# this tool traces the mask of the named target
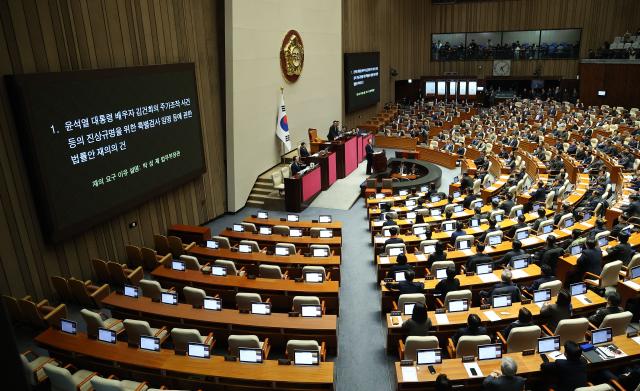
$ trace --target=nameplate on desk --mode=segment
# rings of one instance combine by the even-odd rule
[[[401,361],[400,365],[403,366],[413,366],[413,360],[401,360]]]
[[[429,276],[425,276],[425,280],[434,280],[435,278],[435,276],[433,275],[427,275]]]
[[[526,349],[528,350],[524,350],[522,353],[523,356],[528,356],[533,355],[535,354],[535,350],[533,349]]]
[[[531,299],[522,299],[521,302],[522,305],[526,305],[531,303]]]
[[[529,277],[529,274],[525,271],[521,269],[511,270],[512,274],[512,278],[515,279],[517,279]]]
[[[463,363],[468,362],[474,362],[475,360],[475,356],[472,355],[462,356],[462,361]]]
[[[444,314],[446,312],[445,309],[446,308],[437,308],[436,310],[435,308],[435,313],[438,314]]]
[[[401,316],[401,311],[391,311],[390,314],[390,316]]]

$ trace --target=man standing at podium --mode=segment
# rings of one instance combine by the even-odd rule
[[[366,174],[369,175],[372,173],[372,167],[374,150],[371,144],[373,139],[369,138],[367,144],[365,148],[366,156],[366,162],[367,160],[366,167]]]
[[[330,128],[329,131],[327,138],[329,141],[333,141],[337,138],[339,137],[340,133],[339,121],[333,121],[333,123]]]

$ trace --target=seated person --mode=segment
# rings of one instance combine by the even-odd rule
[[[299,157],[298,156],[294,156],[293,161],[290,166],[292,175],[296,175],[306,167],[304,164],[299,161]]]
[[[509,265],[512,259],[513,258],[521,255],[525,255],[526,253],[522,248],[522,243],[516,239],[512,241],[512,250],[508,251],[502,258],[499,262],[496,262],[496,265],[500,265],[501,267],[505,267]]]
[[[626,267],[628,265],[635,252],[634,250],[628,242],[629,240],[629,235],[623,231],[618,234],[618,239],[619,243],[614,246],[607,249],[605,255],[611,260],[621,260]]]
[[[540,207],[537,212],[538,213],[538,217],[533,224],[532,229],[536,234],[538,230],[541,223],[546,220],[546,211],[544,207]]]
[[[434,296],[437,295],[444,299],[444,298],[448,292],[455,291],[460,289],[460,281],[456,278],[457,274],[456,271],[455,266],[449,266],[446,270],[447,278],[439,281],[436,286],[434,292]]]
[[[555,303],[546,303],[541,309],[540,314],[540,318],[553,333],[557,327],[558,323],[562,320],[571,318],[572,314],[571,297],[569,292],[565,289],[561,289],[559,292]]]
[[[415,305],[410,319],[408,319],[402,323],[401,329],[404,336],[428,336],[431,326],[431,321],[427,315],[427,309],[423,303],[418,302]]]
[[[524,213],[517,217],[517,222],[514,226],[509,229],[509,236],[512,237],[515,235],[515,231],[522,228],[526,228],[530,226],[526,223],[526,219]]]
[[[628,220],[629,216],[623,213],[618,217],[618,221],[617,224],[612,227],[610,235],[613,237],[618,237],[618,234],[625,228],[629,225]]]
[[[619,313],[623,311],[623,309],[619,307],[620,303],[620,297],[618,293],[613,291],[606,295],[607,301],[606,307],[598,309],[595,313],[588,318],[589,322],[598,327],[599,327],[602,322],[607,315]]]
[[[301,142],[299,149],[299,156],[305,158],[303,157],[308,157],[311,155],[306,147],[306,146],[305,142]]]
[[[399,291],[399,294],[418,293],[422,293],[424,290],[424,282],[414,282],[415,273],[411,270],[407,270],[405,273],[405,281],[396,282],[396,283],[389,282],[385,284],[386,289],[395,290]]]
[[[496,227],[497,222],[492,218],[488,219],[489,226],[486,231],[482,233],[478,239],[479,242],[484,243],[486,239],[486,236],[488,233],[500,230],[500,229]]]
[[[596,246],[596,242],[594,238],[588,238],[586,241],[586,248],[582,252],[577,261],[576,270],[574,278],[576,280],[582,280],[585,273],[589,272],[596,275],[600,275],[602,268],[602,253],[599,247]]]
[[[585,361],[582,357],[582,351],[579,345],[573,341],[566,341],[564,345],[564,354],[567,359],[559,359],[541,364],[541,370],[544,379],[555,379],[554,390],[559,391],[573,391],[577,388],[587,386],[587,365]]]
[[[546,241],[546,246],[540,250],[536,253],[535,257],[540,265],[548,265],[551,269],[552,274],[554,273],[557,265],[558,260],[560,256],[564,255],[564,249],[561,247],[556,245],[556,237],[553,235],[548,235]]]
[[[499,208],[505,211],[505,215],[507,215],[508,216],[515,203],[513,200],[513,197],[511,193],[507,193],[505,197],[505,200],[501,203],[500,204]]]
[[[501,276],[501,282],[495,284],[493,288],[489,292],[482,290],[478,293],[482,299],[487,299],[497,295],[502,295],[511,294],[512,302],[520,302],[520,291],[517,285],[513,283],[512,278],[512,272],[508,269],[503,269]]]
[[[473,193],[473,192],[472,188],[467,188],[465,193],[466,195],[463,200],[462,204],[465,209],[469,209],[471,205],[471,202],[475,200],[477,198],[476,197]]]
[[[389,231],[391,236],[384,242],[384,246],[388,245],[389,244],[399,244],[404,243],[403,239],[398,237],[398,231],[397,227],[393,227],[389,229]]]
[[[468,315],[467,322],[467,326],[458,329],[456,333],[452,337],[453,344],[457,344],[460,337],[465,336],[473,336],[488,335],[486,327],[482,326],[482,322],[478,314],[473,313]]]
[[[385,214],[385,222],[383,223],[383,227],[386,226],[392,226],[397,225],[392,216],[393,215],[387,214]]]
[[[462,221],[456,221],[456,229],[451,235],[451,244],[454,245],[457,238],[460,236],[466,235]]]
[[[517,364],[513,358],[509,357],[503,357],[501,363],[501,373],[493,371],[483,380],[483,390],[515,391],[520,391],[525,389],[526,378],[516,375],[517,371]]]
[[[525,307],[521,307],[518,314],[518,319],[507,326],[502,332],[503,338],[507,339],[510,333],[514,328],[521,327],[525,327],[535,325],[532,319],[532,315],[529,309]]]
[[[387,278],[391,278],[395,280],[395,274],[396,272],[412,270],[413,272],[413,268],[410,264],[409,266],[406,255],[403,252],[396,257],[396,264],[392,265],[386,276]]]
[[[435,245],[435,252],[431,254],[430,255],[427,260],[427,267],[430,268],[433,263],[433,262],[444,261],[447,259],[447,253],[444,251],[445,247],[443,243],[438,241]]]
[[[468,259],[465,270],[468,272],[476,272],[477,265],[485,264],[488,263],[492,263],[492,258],[484,253],[485,247],[481,242],[476,245],[476,253]]]
[[[556,279],[553,270],[549,264],[543,263],[540,267],[542,272],[542,276],[533,281],[531,285],[526,288],[526,290],[532,293],[536,290],[538,290],[542,284],[552,281]]]

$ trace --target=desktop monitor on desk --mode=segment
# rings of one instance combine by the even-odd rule
[[[416,365],[423,365],[442,364],[442,358],[441,349],[416,349]]]
[[[116,331],[104,328],[98,328],[98,334],[97,339],[102,342],[113,344],[117,343],[117,335]]]
[[[242,363],[263,363],[263,357],[262,350],[258,348],[238,348],[239,356],[239,361]]]
[[[207,344],[190,342],[187,346],[187,355],[190,357],[199,358],[203,358],[208,359],[210,356],[210,346]]]
[[[210,297],[205,297],[204,300],[203,304],[203,308],[207,310],[217,311],[221,311],[222,309],[221,299],[220,298]]]
[[[211,240],[207,240],[206,243],[206,247],[212,249],[217,249],[219,248],[219,244],[217,241]]]
[[[184,271],[186,270],[186,266],[184,261],[180,260],[173,260],[171,264],[171,268],[176,271]]]
[[[77,322],[71,320],[65,319],[60,319],[60,330],[65,333],[68,334],[75,335],[77,332]]]
[[[319,305],[304,305],[304,304],[300,306],[301,308],[301,316],[304,317],[322,317],[322,307]]]
[[[591,336],[592,338],[591,343],[594,345],[603,344],[612,342],[613,334],[611,326],[606,328],[598,329],[592,331]]]
[[[542,289],[538,290],[535,290],[533,299],[534,303],[536,303],[547,302],[551,300],[551,289]]]
[[[457,300],[451,300],[448,302],[447,311],[450,312],[461,312],[468,311],[469,307],[469,303],[467,299],[461,299]]]
[[[508,307],[512,305],[511,297],[510,293],[505,295],[497,295],[492,297],[492,307],[495,308],[501,308]]]
[[[158,337],[148,336],[140,336],[139,344],[139,348],[142,350],[154,351],[156,352],[160,351],[160,340]]]
[[[478,360],[498,359],[502,357],[502,344],[485,344],[483,345],[479,345],[477,349],[477,354]]]
[[[548,337],[538,338],[538,342],[537,344],[539,353],[546,353],[560,350],[560,337],[556,336],[551,336],[553,337]]]
[[[315,350],[294,350],[294,357],[293,361],[294,365],[319,365],[320,361],[319,352]]]

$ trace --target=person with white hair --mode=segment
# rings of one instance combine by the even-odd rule
[[[517,363],[510,357],[503,357],[501,364],[501,373],[495,371],[490,373],[483,381],[483,390],[510,391],[519,391],[524,390],[526,379],[523,377],[516,375],[517,371]]]

